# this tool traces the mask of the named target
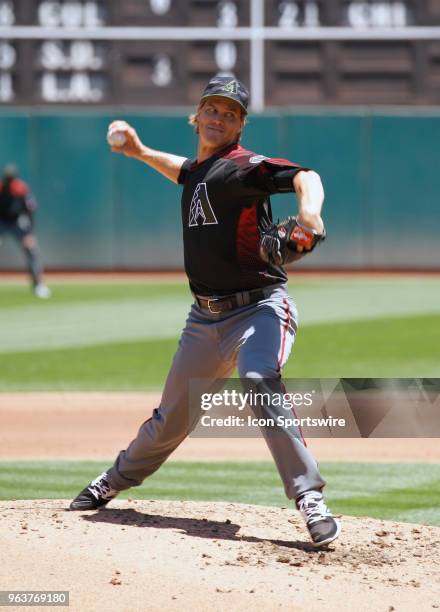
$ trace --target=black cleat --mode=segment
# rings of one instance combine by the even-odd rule
[[[341,529],[341,523],[335,519],[325,504],[322,494],[318,491],[308,491],[297,500],[296,504],[305,521],[315,547],[320,547],[328,544],[334,540],[339,536]]]
[[[104,506],[115,497],[118,495],[119,491],[112,489],[109,484],[107,478],[107,472],[104,472],[90,483],[71,503],[69,509],[74,511],[89,510],[95,510]]]

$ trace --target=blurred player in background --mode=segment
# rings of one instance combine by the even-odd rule
[[[41,299],[49,299],[52,293],[43,280],[43,271],[39,255],[37,242],[33,232],[33,218],[37,205],[36,201],[27,184],[19,178],[17,169],[13,164],[9,164],[3,170],[3,174],[0,183],[0,237],[6,234],[12,235],[20,244],[25,255],[28,269],[31,278],[34,295]]]

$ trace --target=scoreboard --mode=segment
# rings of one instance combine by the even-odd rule
[[[217,72],[233,73],[250,86],[254,111],[265,107],[304,104],[330,105],[371,104],[432,105],[440,103],[440,0],[46,0],[0,0],[0,105],[133,105],[169,107],[195,104],[207,79]]]

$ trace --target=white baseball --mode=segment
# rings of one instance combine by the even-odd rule
[[[124,145],[126,141],[126,136],[124,132],[122,131],[116,131],[112,132],[107,133],[107,140],[110,146],[117,146],[119,147]]]

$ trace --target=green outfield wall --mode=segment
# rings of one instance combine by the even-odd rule
[[[134,125],[143,140],[153,147],[191,157],[194,153],[196,141],[184,110],[173,114],[106,109],[83,111],[4,110],[0,111],[0,166],[12,160],[19,166],[23,179],[29,182],[40,203],[35,225],[45,265],[53,269],[180,268],[182,264],[179,197],[182,190],[139,162],[111,153],[105,139],[108,123],[115,118],[125,119]],[[295,109],[250,117],[242,142],[244,146],[268,156],[285,157],[317,170],[321,174],[326,191],[324,215],[329,239],[316,253],[299,264],[302,268],[319,267],[399,267],[440,268],[439,230],[440,178],[440,114],[432,110],[414,112],[402,111],[358,110],[308,111]],[[22,255],[9,238],[0,246],[0,269],[19,269],[23,267]],[[274,214],[281,217],[295,211],[294,195],[273,197]]]

